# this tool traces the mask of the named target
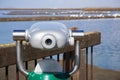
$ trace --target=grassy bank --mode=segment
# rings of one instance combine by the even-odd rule
[[[53,16],[45,17],[47,16],[42,16],[40,17],[23,17],[9,18],[0,18],[0,22],[9,21],[45,21],[58,20],[71,20],[84,19],[99,19],[104,18],[102,19],[107,18],[120,18],[120,16],[115,17],[113,16],[108,16],[102,17],[94,16],[88,17],[90,16],[86,17],[88,16],[79,17],[75,17],[65,16]]]

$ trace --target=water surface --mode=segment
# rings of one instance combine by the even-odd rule
[[[101,40],[101,44],[97,46],[94,47],[94,65],[96,65],[103,68],[118,70],[120,71],[120,19],[115,19],[115,18],[113,19],[90,19],[82,20],[78,20],[58,21],[59,22],[63,23],[68,27],[79,27],[77,28],[82,29],[86,32],[93,31],[97,31],[101,32],[102,35]],[[19,21],[17,22],[0,22],[0,44],[10,43],[13,42],[12,37],[12,31],[15,29],[26,29],[28,28],[33,24],[39,21]]]

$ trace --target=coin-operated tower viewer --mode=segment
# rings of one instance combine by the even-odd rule
[[[28,80],[69,80],[69,77],[75,73],[79,68],[80,64],[80,42],[76,40],[75,42],[74,37],[77,36],[84,36],[84,32],[81,30],[71,30],[67,28],[64,24],[56,22],[38,22],[34,24],[28,29],[26,30],[14,30],[13,33],[13,38],[16,42],[17,60],[18,69],[26,76],[28,77]],[[61,66],[56,60],[52,59],[45,59],[38,62],[34,70],[30,72],[25,69],[23,64],[22,55],[22,42],[25,41],[29,43],[33,48],[35,48],[46,51],[54,50],[60,48],[64,48],[64,47],[69,45],[70,46],[74,46],[75,48],[75,56],[73,69],[71,71],[67,72],[64,71]],[[41,53],[39,54],[43,54],[45,53]],[[33,52],[32,54],[34,54]]]

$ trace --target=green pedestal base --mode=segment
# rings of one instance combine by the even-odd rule
[[[70,77],[68,73],[45,73],[37,74],[33,72],[29,72],[28,76],[28,80],[69,80],[69,76]]]

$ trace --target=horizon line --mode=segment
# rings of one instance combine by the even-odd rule
[[[114,10],[117,11],[115,10],[120,11],[120,8],[104,7],[98,8],[89,7],[91,8],[85,7],[87,8],[0,8],[0,10],[102,10],[100,11],[104,10],[102,11],[107,10]]]

